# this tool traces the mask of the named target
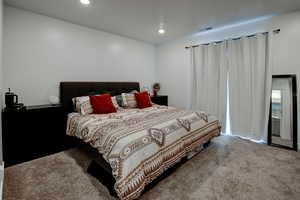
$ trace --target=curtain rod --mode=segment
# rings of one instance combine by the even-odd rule
[[[228,40],[230,39],[226,39],[224,40],[216,41],[208,43],[201,44],[190,46],[185,47],[185,49],[188,49],[198,47],[201,45],[208,45],[213,43],[218,44]],[[245,36],[246,37],[253,37],[257,35],[258,34],[267,34],[270,32],[261,32],[263,33],[258,33]],[[277,30],[273,30],[273,33],[277,34],[280,33],[281,29],[275,29]],[[242,38],[243,37],[239,37],[235,38],[232,38],[232,40],[238,40]]]

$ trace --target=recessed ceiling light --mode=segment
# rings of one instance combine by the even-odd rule
[[[84,5],[90,5],[91,3],[91,1],[89,0],[80,0],[80,3]]]
[[[162,28],[161,27],[158,31],[158,33],[162,35],[165,34],[165,30]]]

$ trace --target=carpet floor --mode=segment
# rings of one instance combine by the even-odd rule
[[[143,195],[140,199],[146,200],[163,199],[161,200],[178,199],[229,200],[293,200],[300,199],[300,153],[272,147],[262,144],[258,144],[235,137],[223,136],[214,139],[209,147],[180,167],[172,174]],[[63,152],[18,165],[5,169],[4,194],[4,200],[105,200],[116,199],[109,195],[109,191],[94,178],[85,172],[90,162],[90,158],[86,153],[79,149],[72,149]]]

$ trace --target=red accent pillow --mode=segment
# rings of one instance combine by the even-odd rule
[[[152,105],[152,104],[151,100],[147,91],[139,93],[135,93],[134,92],[137,103],[138,108],[142,109],[143,108],[151,107]]]
[[[93,109],[93,113],[96,114],[105,114],[117,112],[116,111],[115,105],[114,107],[111,97],[111,95],[109,94],[103,94],[105,95],[93,96],[89,96],[91,105],[92,105]]]

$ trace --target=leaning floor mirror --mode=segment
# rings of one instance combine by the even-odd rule
[[[268,144],[271,145],[284,148],[296,150],[297,152],[297,92],[296,75],[274,75],[272,79],[272,92],[271,99],[270,116],[269,123]]]

